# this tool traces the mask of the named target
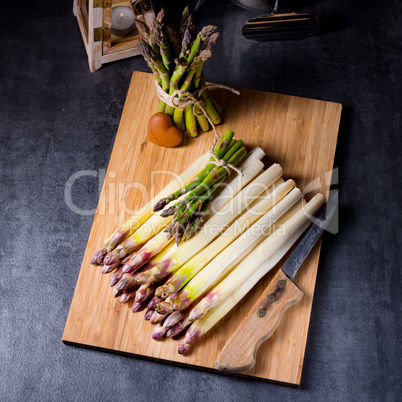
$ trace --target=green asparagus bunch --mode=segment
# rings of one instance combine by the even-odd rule
[[[187,7],[183,11],[179,29],[169,23],[169,18],[167,13],[163,8],[158,14],[151,28],[143,22],[137,19],[136,24],[140,34],[138,41],[138,48],[154,75],[156,80],[165,92],[171,95],[177,90],[182,90],[192,93],[201,87],[203,80],[203,70],[205,62],[212,56],[211,48],[217,41],[219,37],[216,26],[209,25],[204,27],[196,36],[194,20]],[[182,130],[186,130],[189,136],[196,137],[198,133],[198,125],[202,131],[209,131],[209,121],[197,105],[195,114],[193,105],[188,106],[184,109],[174,108],[161,101],[158,106],[157,112],[163,112],[171,116],[176,127]],[[220,124],[221,120],[220,114],[222,109],[208,89],[202,92],[201,98],[208,116],[214,125]]]
[[[172,221],[165,231],[170,239],[174,235],[178,246],[182,239],[188,240],[198,232],[203,224],[203,217],[207,212],[208,206],[220,184],[225,180],[228,174],[227,168],[217,165],[213,163],[209,163],[201,173],[181,189],[159,200],[154,207],[154,212],[162,210],[161,217],[175,216]],[[244,157],[247,153],[242,140],[233,140],[233,131],[227,130],[224,136],[218,141],[214,151],[216,159],[224,161],[231,165],[236,166]]]

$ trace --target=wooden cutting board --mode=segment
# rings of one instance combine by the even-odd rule
[[[152,74],[134,72],[99,201],[65,328],[63,342],[76,345],[132,355],[176,364],[217,371],[214,365],[217,355],[277,270],[271,272],[217,326],[195,344],[188,355],[178,355],[177,350],[179,341],[174,339],[152,340],[153,325],[143,319],[144,313],[131,313],[131,306],[113,298],[108,275],[101,275],[99,267],[90,265],[90,258],[108,236],[133,213],[164,187],[171,179],[169,171],[180,173],[199,156],[210,148],[214,136],[212,131],[200,134],[198,138],[186,138],[182,146],[172,149],[162,148],[146,141],[146,129],[148,120],[157,108],[158,103]],[[329,189],[341,112],[341,104],[258,91],[242,89],[240,96],[221,89],[212,91],[224,110],[224,123],[218,127],[221,134],[227,129],[233,129],[236,137],[243,139],[249,150],[257,146],[261,147],[267,155],[264,161],[266,167],[275,162],[280,163],[284,170],[284,179],[293,178],[300,189],[307,189],[306,200],[319,191],[325,194]],[[242,376],[296,385],[300,383],[320,250],[318,243],[303,265],[297,277],[297,283],[305,295],[300,303],[288,310],[275,334],[259,348],[256,366]]]

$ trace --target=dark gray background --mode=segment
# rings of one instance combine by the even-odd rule
[[[229,1],[208,1],[196,15],[199,26],[210,23],[218,25],[221,37],[206,68],[207,79],[214,82],[338,102],[344,104],[335,164],[338,168],[341,212],[339,234],[324,237],[301,385],[300,389],[235,378],[63,345],[61,339],[93,217],[73,214],[64,202],[64,186],[72,173],[86,169],[96,170],[107,168],[132,72],[149,70],[144,61],[138,57],[106,65],[94,74],[89,72],[86,55],[76,20],[72,14],[72,0],[54,1],[1,1],[0,76],[0,121],[1,139],[0,162],[1,203],[0,350],[0,401],[73,400],[264,400],[397,401],[401,396],[401,273],[399,228],[401,224],[400,158],[401,148],[401,1],[322,0],[308,3],[306,10],[321,17],[324,25],[321,35],[300,41],[265,43],[244,40],[240,32],[245,21],[259,13],[243,10]],[[77,182],[73,195],[75,203],[82,208],[95,208],[99,194],[96,179]]]

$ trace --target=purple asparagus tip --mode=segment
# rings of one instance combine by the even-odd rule
[[[119,281],[121,279],[121,275],[122,275],[121,269],[118,269],[110,278],[110,286],[112,287],[116,285]]]
[[[163,327],[163,326],[159,324],[154,330],[152,334],[152,339],[157,340],[163,337],[167,331],[167,329]]]
[[[104,264],[107,265],[111,265],[117,262],[117,257],[116,253],[112,252],[109,252],[104,258]]]
[[[117,273],[113,274],[110,278],[110,286],[112,287],[116,285],[118,283],[119,279],[117,275],[115,274]]]
[[[147,306],[149,308],[147,309],[153,310],[156,304],[157,304],[163,300],[155,296],[154,296],[149,302]]]
[[[122,268],[122,272],[125,273],[129,274],[130,273],[133,271],[133,266],[129,264],[125,264]]]
[[[176,336],[181,333],[184,328],[182,327],[181,323],[177,323],[177,324],[170,328],[168,330],[166,334],[167,337],[172,337]]]
[[[123,303],[125,303],[129,301],[132,297],[130,294],[131,293],[123,293],[120,297],[120,301]]]
[[[116,289],[121,290],[127,290],[129,288],[130,282],[126,277],[123,277],[123,279],[122,277],[118,283],[117,282]]]
[[[145,313],[144,318],[144,319],[149,321],[151,318],[154,312],[155,311],[150,309]]]
[[[168,202],[167,198],[162,198],[164,199],[159,200],[155,205],[153,209],[154,213],[155,212],[162,210],[168,203]]]
[[[147,289],[141,289],[141,286],[137,291],[136,293],[135,300],[137,302],[145,301],[147,298],[148,294]]]
[[[111,265],[104,265],[102,270],[102,274],[107,274],[111,272],[115,269],[117,268],[118,264],[113,264]]]
[[[191,344],[186,343],[184,340],[180,343],[180,344],[178,348],[178,352],[179,354],[183,354],[187,352],[188,352],[189,348],[190,350]]]
[[[91,264],[94,265],[102,265],[103,260],[106,253],[106,250],[103,246],[102,248],[95,252],[92,257],[91,260]]]
[[[146,307],[146,303],[140,302],[134,302],[132,305],[132,311],[133,313],[143,311]]]
[[[112,295],[113,293],[113,297],[117,298],[118,297],[125,291],[118,289],[115,287],[113,289]]]

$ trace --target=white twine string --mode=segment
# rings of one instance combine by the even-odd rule
[[[209,162],[219,167],[223,167],[227,172],[229,177],[231,173],[231,169],[242,176],[243,174],[240,170],[222,159],[217,158],[214,152],[217,142],[221,137],[218,132],[215,125],[207,112],[205,104],[201,97],[202,93],[209,88],[221,88],[229,90],[239,96],[240,91],[228,86],[219,84],[208,84],[203,86],[194,92],[193,93],[180,89],[176,90],[170,95],[163,90],[159,83],[155,81],[155,84],[158,97],[169,106],[180,109],[184,109],[188,106],[193,105],[193,111],[194,115],[199,115],[203,114],[211,125],[215,134],[215,138],[211,149],[209,152],[213,160]],[[201,110],[201,114],[197,112],[197,106]]]

